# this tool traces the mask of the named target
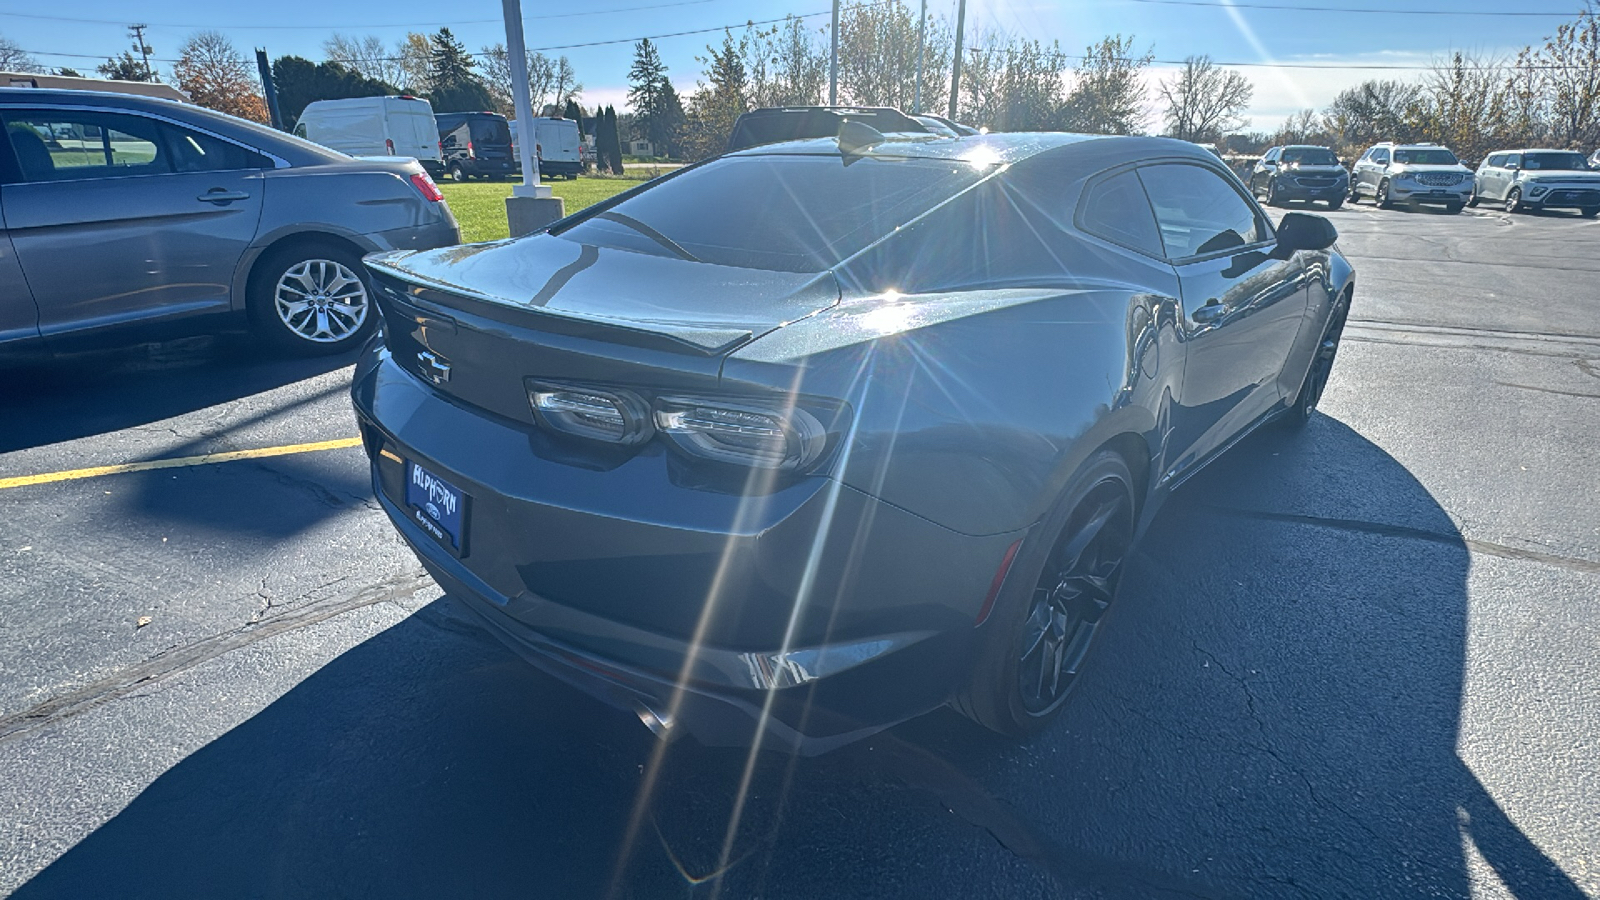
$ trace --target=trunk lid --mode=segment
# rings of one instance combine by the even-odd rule
[[[423,251],[405,251],[369,256],[366,261],[377,282],[387,341],[397,363],[448,395],[519,421],[533,422],[524,382],[531,380],[614,385],[645,384],[657,390],[714,390],[725,355],[771,330],[837,304],[840,294],[834,276],[736,268],[582,244],[543,233],[520,239]]]

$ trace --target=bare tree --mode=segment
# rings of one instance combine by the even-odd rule
[[[1218,67],[1207,55],[1187,57],[1177,79],[1160,85],[1161,94],[1167,104],[1166,119],[1170,136],[1186,140],[1218,139],[1222,133],[1242,128],[1249,121],[1242,116],[1253,96],[1253,86],[1242,74]]]
[[[431,89],[431,75],[432,49],[428,37],[422,33],[410,32],[398,43],[395,54],[398,58],[398,64],[402,73],[401,80],[393,83],[410,93],[419,94],[429,93]]]
[[[1500,60],[1467,54],[1457,51],[1447,59],[1437,60],[1423,78],[1416,102],[1411,106],[1410,119],[1416,130],[1428,139],[1444,143],[1466,160],[1476,160],[1501,143],[1517,137],[1509,133],[1505,67]]]
[[[1313,109],[1303,109],[1289,117],[1270,138],[1270,143],[1274,145],[1305,144],[1330,145],[1334,139],[1328,128],[1325,118]]]
[[[177,86],[188,94],[194,103],[229,114],[265,123],[269,120],[265,103],[257,89],[256,72],[226,37],[217,31],[207,30],[192,34],[180,48],[180,55],[174,69]]]
[[[1548,108],[1550,136],[1556,144],[1587,150],[1600,143],[1600,6],[1589,0],[1573,22],[1562,24],[1533,56],[1536,64],[1542,66]]]
[[[336,33],[323,42],[323,51],[327,62],[336,62],[370,79],[399,87],[405,87],[406,74],[401,62],[404,49],[404,40],[393,46],[386,45],[381,39],[373,35],[359,37]]]
[[[497,43],[483,47],[480,64],[483,76],[496,103],[497,111],[508,116],[514,116],[513,92],[510,60],[508,52],[503,44]],[[547,103],[555,102],[550,97],[555,81],[555,64],[541,52],[530,52],[527,56],[527,66],[531,108],[537,115]]]
[[[1142,131],[1146,121],[1143,73],[1153,60],[1153,53],[1135,54],[1133,36],[1106,36],[1086,49],[1084,57],[1074,74],[1074,84],[1061,113],[1060,125],[1064,130],[1098,134],[1130,134]]]
[[[1410,110],[1419,100],[1419,89],[1415,84],[1394,80],[1370,80],[1339,93],[1324,113],[1324,118],[1341,155],[1348,156],[1358,154],[1371,144],[1381,140],[1405,141],[1419,138]]]
[[[0,71],[34,74],[42,74],[47,71],[34,57],[9,39],[0,36]]]

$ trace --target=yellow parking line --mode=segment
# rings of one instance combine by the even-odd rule
[[[159,469],[197,466],[241,460],[347,448],[359,446],[362,440],[358,437],[326,441],[244,450],[77,469],[0,479],[0,490],[32,485]]]

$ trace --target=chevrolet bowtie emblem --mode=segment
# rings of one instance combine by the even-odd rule
[[[450,377],[451,366],[447,360],[430,351],[421,351],[417,353],[416,358],[421,375],[431,382],[437,385],[447,382]]]

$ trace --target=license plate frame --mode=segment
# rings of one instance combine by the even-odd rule
[[[404,470],[404,504],[413,523],[417,525],[445,550],[458,558],[467,553],[468,513],[472,497],[463,490],[414,460],[407,460]]]

